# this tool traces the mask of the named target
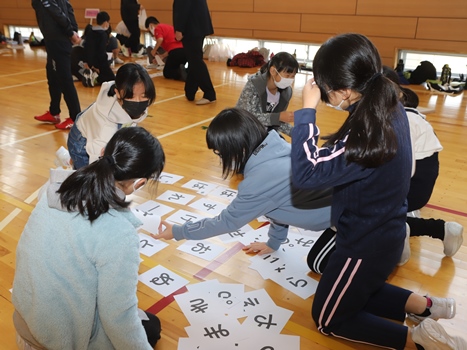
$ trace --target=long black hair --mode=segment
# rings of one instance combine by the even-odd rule
[[[105,147],[104,155],[98,160],[85,167],[78,169],[63,182],[58,191],[61,203],[69,211],[78,211],[81,215],[86,216],[92,222],[111,208],[126,208],[130,204],[117,193],[116,182],[138,178],[157,179],[162,171],[165,163],[165,156],[161,145],[158,140],[143,128],[139,127],[122,128],[116,132]]]
[[[359,34],[349,33],[336,36],[325,42],[320,48],[314,58],[313,63],[314,78],[321,91],[321,98],[323,102],[329,103],[328,91],[332,90],[349,89],[361,94],[361,98],[338,131],[326,138],[325,146],[331,146],[348,135],[345,154],[348,162],[354,162],[365,167],[376,167],[387,162],[395,156],[397,149],[397,140],[392,125],[391,114],[395,109],[398,103],[398,87],[382,75],[382,64],[378,51],[368,38]]]
[[[211,122],[207,130],[206,137],[207,146],[218,154],[222,162],[222,172],[224,179],[231,175],[243,173],[246,164],[251,155],[267,136],[268,132],[265,126],[252,114],[244,109],[236,108],[227,108],[220,112]]]

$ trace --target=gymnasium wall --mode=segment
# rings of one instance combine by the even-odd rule
[[[327,0],[323,1],[305,0],[208,0],[216,36],[240,38],[273,40],[319,44],[331,36],[345,32],[359,32],[369,37],[377,46],[385,64],[394,66],[399,48],[423,51],[467,54],[467,0],[389,0]],[[31,6],[31,0],[1,0],[0,5],[0,28],[10,25],[36,26],[35,14]],[[79,27],[83,28],[88,22],[84,17],[84,8],[97,8],[108,11],[114,24],[120,20],[120,0],[70,0],[74,8]],[[172,0],[139,0],[147,10],[148,15],[155,15],[162,23],[172,23]]]

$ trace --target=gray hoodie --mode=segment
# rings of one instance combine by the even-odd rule
[[[290,156],[291,146],[274,131],[270,131],[268,136],[247,161],[244,172],[244,180],[238,185],[238,195],[227,208],[214,218],[207,218],[193,223],[189,222],[181,226],[173,225],[173,235],[176,240],[186,239],[199,240],[238,230],[242,226],[263,215],[269,218],[271,222],[268,234],[269,238],[267,245],[276,251],[286,239],[289,225],[311,230],[321,230],[330,227],[330,216],[331,190],[310,191],[293,189],[291,182],[291,161]]]

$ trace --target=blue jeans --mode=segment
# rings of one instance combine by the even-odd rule
[[[86,147],[87,139],[83,137],[80,131],[77,126],[76,122],[82,114],[81,112],[76,118],[76,120],[69,133],[67,143],[68,150],[71,158],[73,162],[73,168],[76,170],[89,164],[89,156],[86,151]]]

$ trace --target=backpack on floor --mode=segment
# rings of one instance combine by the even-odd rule
[[[422,61],[411,74],[409,80],[410,84],[419,84],[423,83],[427,80],[436,80],[437,78],[437,73],[436,69],[432,63],[428,61]]]

